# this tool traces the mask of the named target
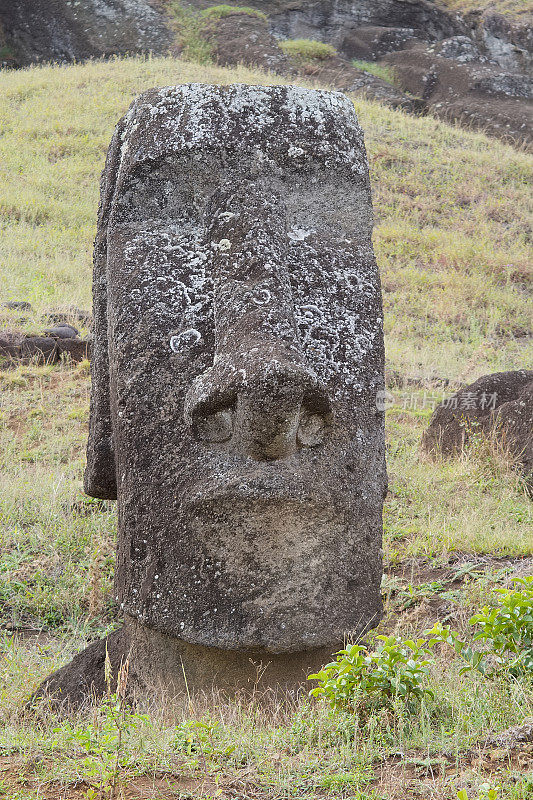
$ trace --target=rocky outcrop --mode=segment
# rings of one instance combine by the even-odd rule
[[[223,66],[235,66],[239,64],[260,68],[290,77],[299,75],[315,81],[322,87],[326,86],[354,93],[412,113],[425,111],[425,103],[417,98],[408,95],[388,82],[366,71],[358,69],[348,60],[334,53],[321,58],[304,60],[291,58],[282,51],[277,40],[270,31],[268,21],[253,15],[236,12],[207,23],[204,29],[204,36],[212,47],[213,55],[217,63]]]
[[[163,53],[168,49],[172,38],[163,14],[146,0],[27,0],[0,0],[0,57],[5,65],[15,67],[26,66],[33,63],[58,62],[69,62],[120,54],[148,52]]]
[[[351,0],[248,0],[245,5],[261,10],[269,17],[272,31],[278,38],[316,38],[332,44],[341,52],[345,52],[345,44],[365,26],[375,26],[406,31],[417,40],[433,41],[464,32],[466,28],[458,15],[451,14],[428,0],[360,0],[356,3]],[[207,8],[217,3],[209,0],[192,0],[189,5],[199,8]],[[239,5],[239,2],[230,2],[229,5]]]
[[[310,38],[334,45],[344,64],[321,64],[314,71],[322,82],[349,91],[356,91],[394,106],[417,112],[426,106],[439,117],[479,129],[512,143],[531,144],[533,124],[530,95],[531,78],[530,73],[533,55],[533,30],[529,13],[514,17],[488,12],[473,12],[462,16],[428,0],[335,0],[250,0],[246,4],[267,13],[272,34],[279,39]],[[371,61],[385,61],[395,67],[399,79],[395,87],[360,73],[351,83],[346,79],[350,58]],[[214,0],[191,0],[190,5],[201,10],[214,5]],[[239,5],[233,0],[229,5]],[[406,92],[416,96],[411,99]]]
[[[512,143],[520,142],[530,145],[533,141],[533,89],[530,81],[525,75],[503,71],[500,67],[481,58],[473,43],[464,37],[455,37],[430,48],[419,46],[389,55],[385,59],[395,70],[400,87],[423,98],[432,112],[441,118],[462,123],[477,128]]]

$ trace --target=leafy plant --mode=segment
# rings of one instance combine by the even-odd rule
[[[369,708],[390,707],[398,699],[406,702],[419,701],[426,697],[433,697],[432,691],[422,686],[424,680],[428,673],[430,650],[425,639],[402,641],[393,636],[378,636],[379,644],[375,651],[369,651],[364,645],[354,644],[338,652],[336,661],[330,663],[317,673],[309,676],[309,680],[318,680],[318,686],[311,690],[312,696],[325,698],[334,709],[349,710],[354,711],[358,708]]]
[[[337,54],[337,52],[333,46],[319,41],[307,39],[282,40],[279,44],[284,53],[288,56],[303,60],[325,60]]]
[[[486,675],[503,671],[516,677],[525,673],[533,672],[533,575],[523,578],[514,578],[513,582],[520,589],[495,588],[494,593],[500,596],[500,603],[491,607],[485,606],[470,618],[469,623],[482,629],[473,636],[473,641],[485,642],[489,649],[477,651],[460,639],[456,632],[438,622],[431,630],[425,631],[425,635],[431,637],[428,644],[432,648],[437,642],[450,644],[467,664],[461,672],[473,668]],[[497,664],[496,669],[490,669],[490,659]]]
[[[470,619],[470,623],[480,628],[473,640],[483,642],[489,646],[488,654],[492,655],[500,668],[506,669],[514,676],[527,672],[533,672],[533,576],[513,579],[513,583],[520,588],[514,589],[498,588],[494,590],[500,597],[500,603],[493,607],[485,606]]]
[[[101,716],[84,725],[73,726],[68,720],[62,728],[55,728],[53,733],[66,735],[66,741],[78,746],[85,754],[82,763],[84,776],[88,779],[95,779],[99,781],[98,796],[92,786],[87,793],[88,798],[104,797],[114,800],[119,780],[119,774],[125,758],[124,747],[126,736],[133,736],[139,725],[148,722],[148,717],[132,711],[126,703],[126,694],[129,665],[128,661],[121,665],[118,673],[116,693],[111,692],[112,676],[110,660],[106,652],[105,675],[107,687],[107,694],[102,703]]]
[[[480,793],[478,796],[477,800],[498,800],[499,794],[499,787],[491,788],[488,783],[483,783],[480,788]],[[462,788],[457,794],[457,800],[469,800],[468,794],[466,790]],[[475,800],[472,797],[471,800]]]

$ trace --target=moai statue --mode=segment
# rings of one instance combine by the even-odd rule
[[[148,91],[136,100],[115,131],[104,172],[95,251],[93,381],[85,490],[90,496],[118,500],[119,527],[116,598],[126,623],[106,641],[112,659],[130,657],[130,673],[138,685],[180,690],[186,676],[189,689],[247,687],[260,663],[268,686],[296,686],[349,637],[375,626],[381,617],[381,513],[386,484],[383,413],[377,401],[383,389],[383,334],[380,284],[371,242],[372,212],[368,165],[361,130],[352,104],[343,94],[292,87],[184,85]],[[105,643],[95,643],[43,686],[76,700],[74,687],[102,684]]]

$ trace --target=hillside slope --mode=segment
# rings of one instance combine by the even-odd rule
[[[406,375],[427,374],[452,379],[470,379],[492,370],[515,368],[531,361],[532,343],[529,314],[530,260],[531,157],[479,134],[466,132],[429,118],[417,118],[357,99],[356,107],[367,138],[376,211],[375,246],[381,268],[385,300],[388,365]],[[28,299],[38,311],[71,302],[87,308],[90,304],[91,247],[95,229],[99,176],[114,125],[136,95],[148,87],[191,81],[269,83],[273,78],[257,72],[204,67],[172,59],[131,59],[63,67],[45,67],[0,74],[0,90],[5,101],[0,112],[0,169],[3,191],[0,199],[2,299]]]

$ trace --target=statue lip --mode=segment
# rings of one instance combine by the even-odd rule
[[[197,488],[193,495],[183,503],[183,509],[198,509],[204,506],[216,504],[234,506],[241,511],[243,504],[260,507],[275,505],[282,507],[295,506],[318,509],[322,511],[334,509],[333,498],[323,488],[303,486],[292,481],[284,482],[263,480],[215,481],[206,483],[205,488]]]

